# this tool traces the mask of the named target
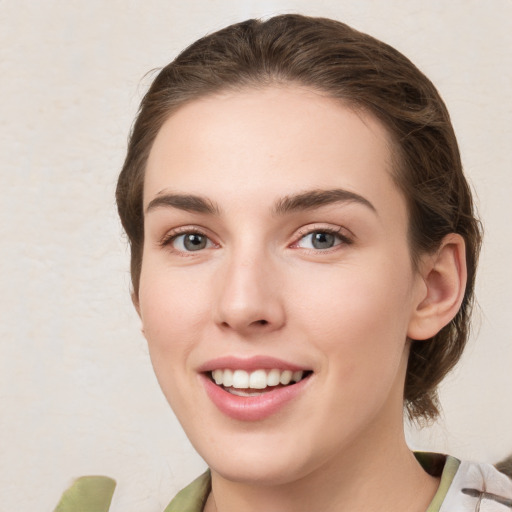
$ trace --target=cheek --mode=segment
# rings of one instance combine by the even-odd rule
[[[296,317],[308,317],[313,324],[330,334],[330,338],[337,334],[343,336],[360,330],[373,331],[385,326],[391,331],[401,328],[409,316],[412,294],[412,277],[407,269],[397,271],[396,267],[403,269],[402,265],[389,265],[384,262],[370,264],[361,260],[353,264],[333,271],[321,269],[315,272],[309,272],[306,278],[299,278],[298,284],[290,295],[295,298]]]
[[[192,302],[187,288],[184,292],[179,286],[164,278],[166,273],[151,274],[147,273],[141,276],[140,297],[140,308],[144,334],[148,344],[149,353],[154,372],[161,388],[168,402],[174,410],[180,410],[182,403],[180,390],[185,386],[189,371],[190,353],[193,349],[197,338],[198,308]]]
[[[139,297],[141,318],[152,361],[157,373],[161,365],[176,367],[183,364],[188,354],[193,348],[198,335],[204,327],[204,323],[208,310],[205,289],[198,280],[190,279],[182,280],[180,276],[164,270],[157,272],[148,271],[142,273]]]
[[[183,326],[194,328],[203,314],[207,301],[208,279],[204,274],[196,271],[192,272],[188,269],[175,269],[164,264],[157,258],[149,257],[143,264],[140,285],[140,304],[142,320],[145,326],[151,330],[155,329],[159,332],[163,329],[167,330],[171,327],[178,330]]]
[[[308,333],[309,340],[322,352],[329,366],[337,365],[337,371],[332,374],[335,378],[358,381],[362,381],[370,375],[392,376],[400,363],[405,346],[411,308],[411,275],[404,271],[398,272],[384,260],[371,265],[363,261],[322,277],[321,272],[309,276],[295,291],[296,318],[301,319],[301,329]]]

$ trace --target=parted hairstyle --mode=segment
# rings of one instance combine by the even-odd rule
[[[414,266],[422,254],[436,251],[445,235],[458,232],[465,240],[468,277],[462,305],[454,319],[431,339],[423,341],[412,340],[404,392],[404,402],[409,418],[417,420],[433,420],[439,415],[437,386],[460,358],[468,338],[476,269],[481,240],[480,224],[475,214],[471,192],[463,173],[457,142],[446,107],[433,84],[402,54],[385,43],[334,20],[293,15],[280,15],[264,21],[252,19],[232,25],[198,40],[187,48],[159,72],[143,99],[129,139],[127,154],[117,185],[116,196],[119,214],[131,247],[131,273],[134,301],[138,299],[144,236],[143,187],[146,162],[156,136],[165,121],[180,107],[199,98],[225,91],[285,84],[295,84],[319,91],[355,109],[361,109],[376,116],[387,129],[393,142],[393,178],[406,199],[409,216],[409,242]]]

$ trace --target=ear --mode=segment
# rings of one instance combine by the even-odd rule
[[[415,340],[425,340],[434,336],[455,317],[461,305],[466,287],[467,273],[465,253],[465,242],[461,235],[453,233],[445,236],[439,248],[435,253],[426,255],[422,258],[419,271],[423,280],[422,295],[418,300],[409,325],[408,338]]]

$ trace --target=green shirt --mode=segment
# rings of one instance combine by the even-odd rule
[[[512,481],[489,464],[480,464],[460,461],[453,457],[427,453],[415,453],[417,459],[428,473],[441,478],[439,487],[426,512],[512,512]],[[116,484],[114,480],[99,476],[81,477],[66,491],[54,512],[108,512]],[[163,512],[202,512],[211,488],[210,472],[207,471],[178,493]]]
[[[460,462],[456,459],[452,457],[447,457],[445,463],[445,457],[434,454],[421,453],[417,453],[416,456],[427,472],[441,477],[441,483],[433,499],[426,512],[439,512],[440,507],[446,495],[459,466]],[[207,471],[199,477],[181,491],[175,497],[163,512],[202,512],[211,487],[210,473]]]

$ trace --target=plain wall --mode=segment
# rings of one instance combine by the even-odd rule
[[[408,429],[411,447],[452,453],[457,456],[494,462],[512,451],[512,348],[510,326],[512,295],[512,134],[511,123],[512,3],[507,0],[484,2],[473,0],[430,1],[312,0],[146,0],[31,1],[7,0],[0,2],[0,313],[0,511],[51,511],[72,478],[86,474],[106,474],[118,480],[112,511],[162,511],[174,493],[204,469],[204,463],[195,455],[159,390],[129,295],[128,251],[115,211],[114,186],[124,155],[128,132],[139,101],[150,81],[144,73],[169,62],[179,50],[202,35],[246,18],[285,12],[297,12],[338,18],[391,44],[411,58],[437,85],[449,108],[459,138],[465,169],[477,193],[477,201],[486,232],[477,289],[479,308],[474,336],[462,362],[441,387],[444,418],[429,430]]]

